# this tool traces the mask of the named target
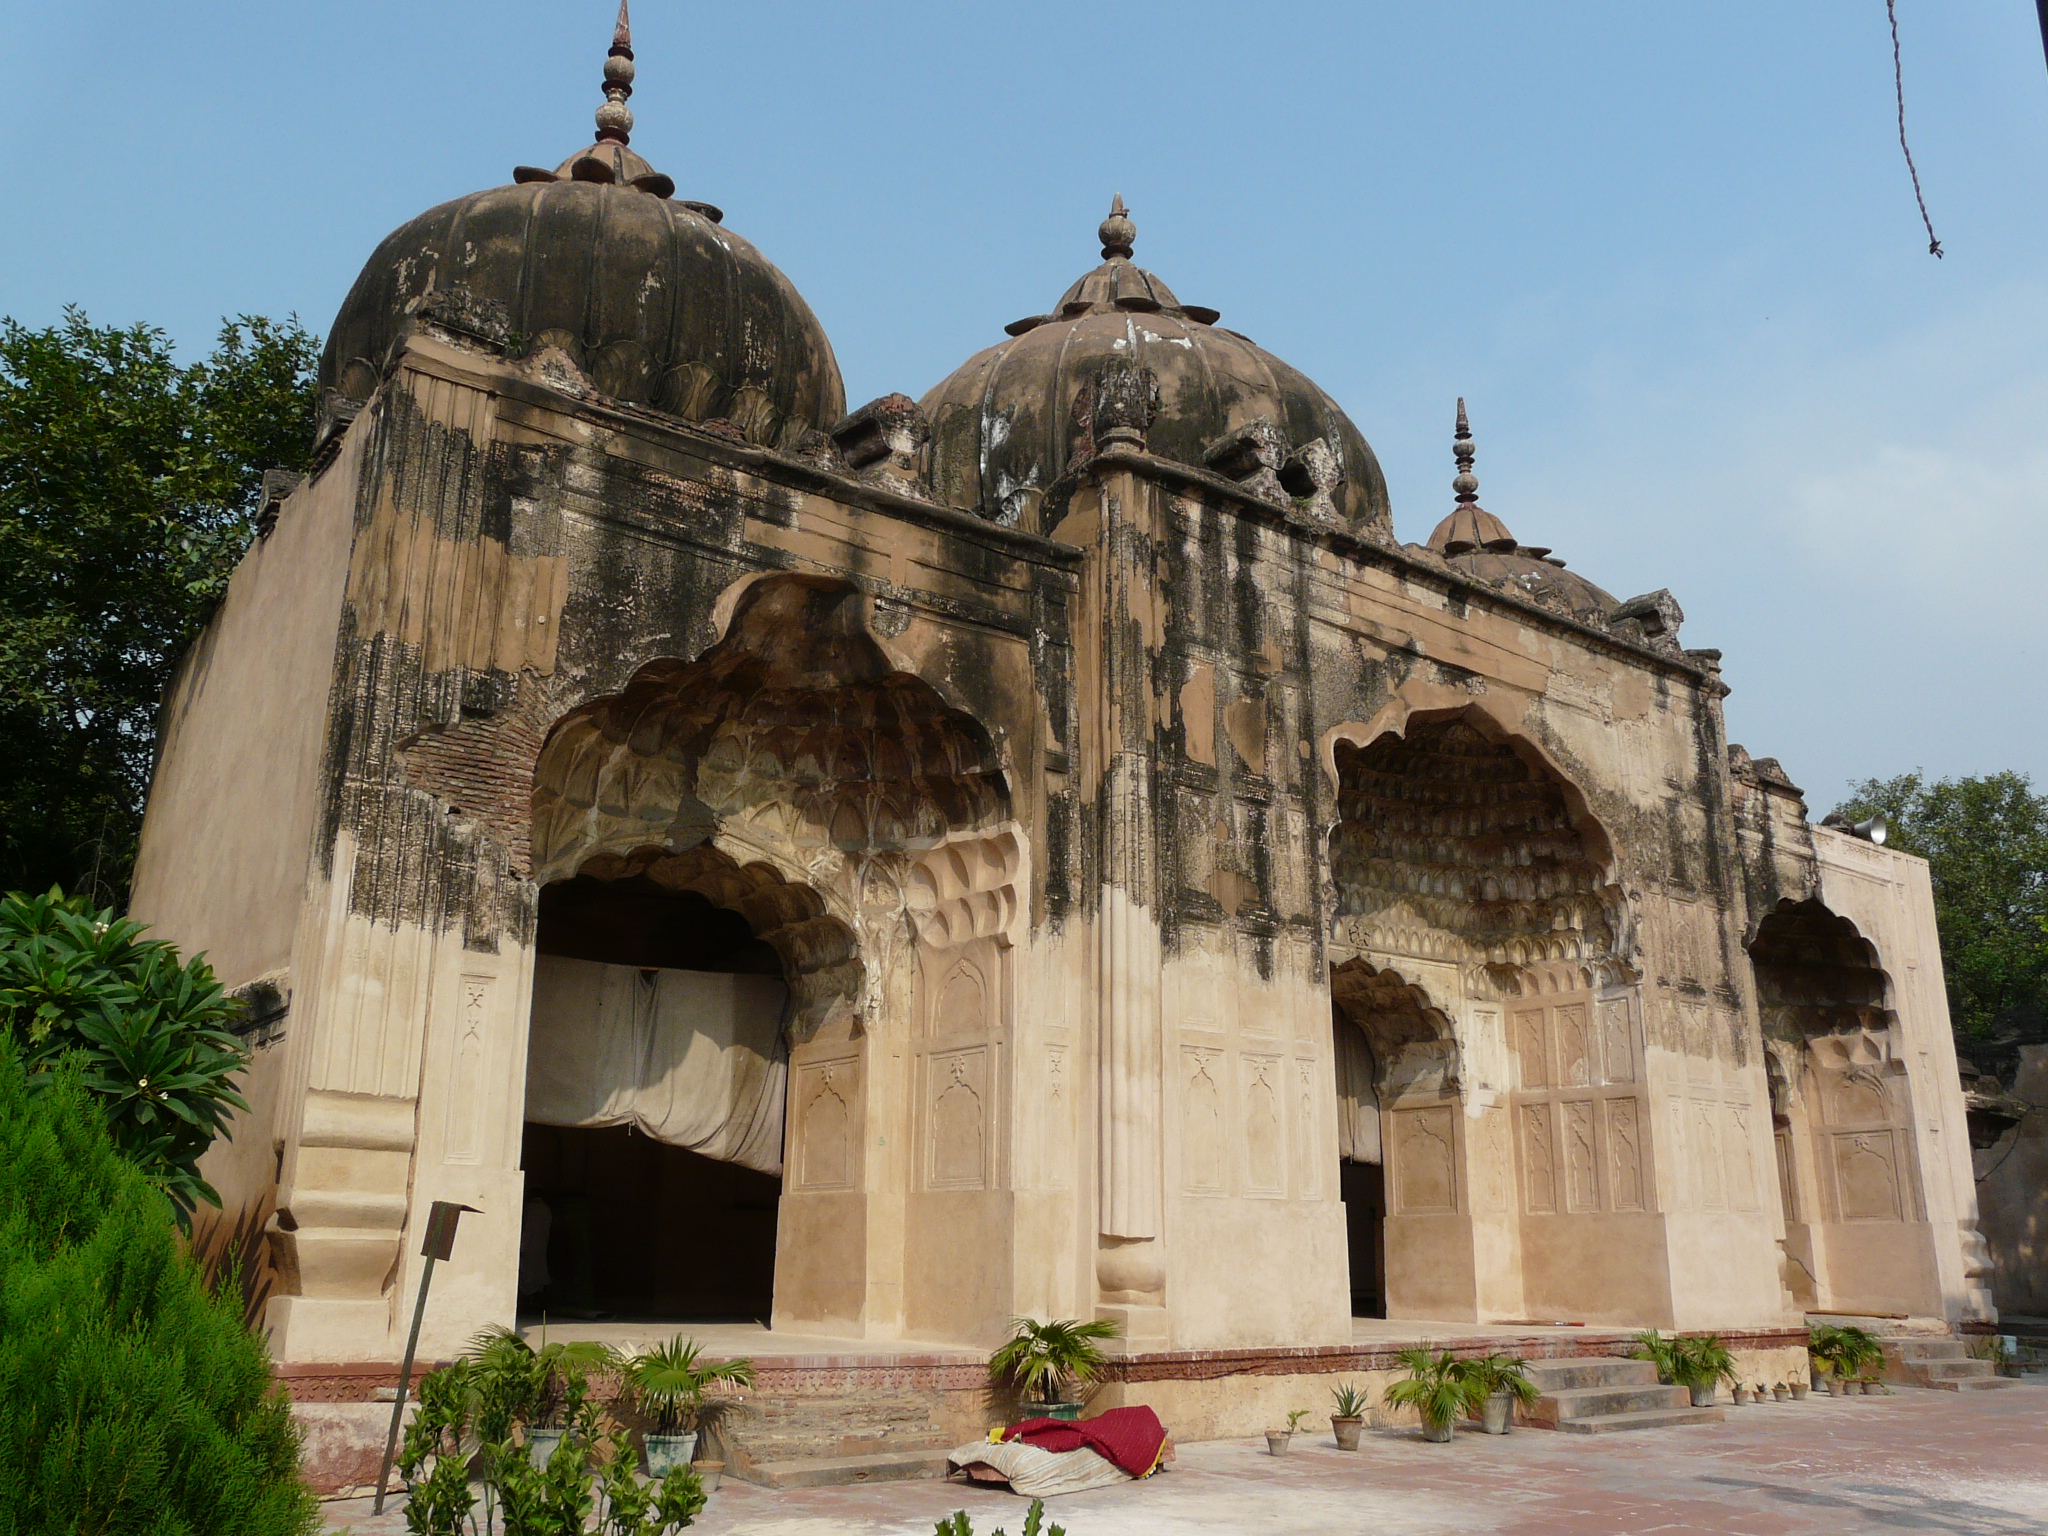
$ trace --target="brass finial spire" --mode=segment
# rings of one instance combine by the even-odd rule
[[[627,0],[621,0],[613,38],[604,67],[604,102],[596,111],[597,141],[613,141],[623,145],[628,143],[634,115],[625,103],[632,93],[635,70]]]
[[[1475,446],[1471,433],[1464,399],[1459,397],[1457,407],[1453,449],[1459,471],[1452,482],[1457,504],[1461,506],[1472,506],[1477,504],[1478,481],[1473,472]]]
[[[1098,235],[1102,245],[1102,255],[1105,260],[1117,257],[1131,259],[1136,231],[1120,192],[1114,198],[1110,214],[1099,227]]]

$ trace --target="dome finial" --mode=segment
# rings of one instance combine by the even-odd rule
[[[1102,245],[1102,255],[1105,260],[1120,257],[1127,259],[1132,258],[1136,227],[1130,218],[1122,196],[1119,192],[1114,198],[1110,214],[1099,227],[1098,235]]]
[[[621,0],[613,38],[604,66],[604,102],[596,111],[597,140],[627,144],[633,124],[633,114],[625,103],[632,92],[635,70],[627,0]]]
[[[1478,480],[1473,473],[1475,446],[1472,438],[1464,399],[1460,397],[1457,403],[1456,420],[1453,446],[1458,472],[1453,481],[1458,506],[1471,506],[1477,503]]]

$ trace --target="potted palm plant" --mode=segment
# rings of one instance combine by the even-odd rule
[[[1657,1370],[1659,1381],[1665,1385],[1676,1384],[1677,1355],[1683,1341],[1677,1337],[1665,1338],[1656,1328],[1635,1334],[1629,1357],[1653,1363]]]
[[[1726,1381],[1733,1390],[1738,1384],[1735,1360],[1716,1334],[1708,1334],[1676,1340],[1672,1374],[1677,1383],[1688,1388],[1693,1406],[1708,1406],[1712,1404],[1717,1384]]]
[[[1492,1354],[1458,1363],[1471,1384],[1479,1407],[1478,1415],[1485,1433],[1501,1436],[1510,1432],[1514,1408],[1518,1405],[1526,1410],[1534,1406],[1541,1394],[1527,1376],[1527,1361],[1504,1354]]]
[[[622,1370],[624,1394],[648,1419],[650,1427],[643,1436],[649,1476],[660,1477],[672,1468],[690,1466],[701,1434],[738,1408],[741,1399],[729,1392],[713,1394],[712,1387],[749,1387],[755,1382],[752,1361],[743,1358],[700,1364],[701,1346],[678,1334],[662,1345],[626,1360]]]
[[[473,1336],[464,1358],[470,1362],[472,1380],[482,1397],[502,1404],[510,1417],[522,1425],[529,1457],[537,1465],[546,1463],[577,1421],[588,1399],[590,1378],[616,1365],[616,1355],[605,1345],[592,1341],[543,1341],[537,1349],[513,1329],[495,1325]]]
[[[1339,1449],[1353,1451],[1359,1450],[1364,1417],[1368,1404],[1367,1395],[1350,1382],[1333,1389],[1332,1394],[1336,1411],[1331,1416],[1331,1425]]]
[[[1450,1442],[1454,1421],[1475,1412],[1480,1399],[1472,1379],[1447,1349],[1433,1356],[1429,1349],[1417,1347],[1402,1350],[1397,1357],[1408,1372],[1407,1376],[1388,1385],[1383,1398],[1389,1406],[1415,1409],[1421,1420],[1424,1440],[1439,1443]]]
[[[1861,1388],[1861,1377],[1882,1367],[1884,1357],[1881,1344],[1865,1330],[1852,1326],[1821,1324],[1812,1329],[1808,1351],[1814,1364],[1816,1378],[1825,1383],[1831,1395],[1842,1395]]]
[[[990,1377],[1015,1389],[1023,1399],[1039,1394],[1038,1406],[1043,1417],[1068,1420],[1078,1419],[1083,1404],[1062,1396],[1069,1384],[1077,1389],[1094,1383],[1109,1360],[1096,1342],[1118,1337],[1118,1325],[1111,1319],[1037,1321],[1026,1316],[1012,1319],[1012,1337],[989,1358]]]

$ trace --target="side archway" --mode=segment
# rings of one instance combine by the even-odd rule
[[[1795,1298],[1823,1311],[1939,1313],[1941,1295],[1914,1144],[1908,1072],[1900,1053],[1892,986],[1877,951],[1850,920],[1813,899],[1782,902],[1762,919],[1750,947],[1766,1049],[1779,1189],[1785,1222],[1785,1281]]]

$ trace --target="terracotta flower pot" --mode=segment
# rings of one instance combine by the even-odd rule
[[[1332,1415],[1330,1421],[1339,1450],[1355,1451],[1359,1449],[1363,1423],[1362,1417],[1347,1417]]]
[[[1794,1401],[1803,1401],[1808,1395],[1811,1387],[1806,1383],[1793,1382],[1789,1386],[1790,1394]]]
[[[1750,1403],[1751,1395],[1747,1388],[1737,1387],[1732,1389],[1732,1401],[1735,1406],[1745,1406]]]
[[[691,1463],[691,1469],[699,1478],[704,1493],[708,1495],[716,1491],[722,1479],[725,1463],[721,1460],[704,1460]]]
[[[1772,1388],[1772,1395],[1775,1401],[1783,1402],[1794,1395],[1786,1385],[1780,1384]]]
[[[1291,1437],[1291,1431],[1269,1431],[1265,1433],[1270,1455],[1279,1456],[1286,1453]]]
[[[1503,1392],[1490,1395],[1482,1404],[1481,1425],[1484,1432],[1491,1435],[1505,1435],[1511,1431],[1513,1400],[1511,1395]]]

